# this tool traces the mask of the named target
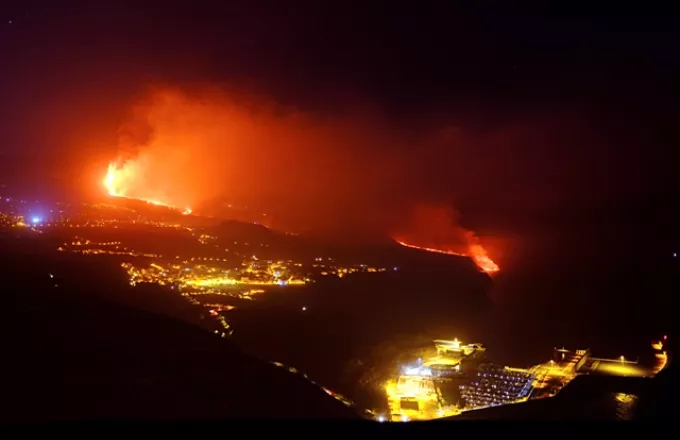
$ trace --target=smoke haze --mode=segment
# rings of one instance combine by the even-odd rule
[[[355,106],[351,113],[320,116],[279,105],[273,101],[253,94],[233,93],[213,87],[190,92],[166,87],[152,89],[149,96],[137,104],[120,130],[118,165],[124,174],[123,187],[127,196],[159,200],[172,206],[191,207],[196,212],[216,212],[228,205],[248,206],[271,214],[275,227],[327,229],[345,223],[342,229],[384,227],[387,215],[405,202],[403,195],[410,177],[418,169],[409,163],[408,145],[401,139],[399,131],[390,128],[377,112],[366,106]]]
[[[226,207],[240,206],[267,213],[265,225],[295,231],[349,232],[360,237],[369,232],[381,235],[397,227],[399,237],[412,244],[472,256],[477,260],[487,256],[475,233],[461,226],[460,215],[452,206],[444,204],[424,204],[416,199],[418,173],[430,171],[442,158],[455,159],[464,144],[460,131],[452,126],[439,129],[410,145],[404,139],[403,132],[393,127],[366,106],[357,106],[351,113],[320,116],[279,105],[273,101],[253,94],[231,93],[215,87],[189,92],[167,87],[153,89],[148,97],[137,104],[121,128],[116,179],[118,193],[126,196],[156,201],[183,209],[229,217]]]
[[[269,213],[285,230],[356,226],[392,231],[421,202],[458,208],[465,224],[478,233],[492,229],[526,235],[542,228],[550,233],[596,222],[597,234],[611,229],[611,219],[654,218],[649,225],[674,231],[674,203],[675,161],[677,69],[670,23],[649,22],[633,33],[631,23],[552,21],[522,18],[477,21],[443,12],[419,14],[413,9],[391,16],[381,9],[354,11],[358,17],[321,6],[293,14],[287,5],[237,9],[225,1],[208,8],[176,4],[160,8],[135,2],[110,2],[103,14],[99,4],[30,7],[18,2],[13,24],[3,26],[3,67],[2,166],[19,174],[16,179],[44,191],[53,189],[52,175],[73,193],[76,189],[100,195],[102,176],[111,160],[137,158],[144,187],[153,182],[154,190],[198,211],[217,211],[225,203],[247,205]],[[155,87],[138,100],[140,86],[160,83],[173,87]],[[211,84],[207,87],[186,86],[198,82]],[[246,82],[258,93],[243,91]]]
[[[531,117],[531,124],[511,120],[501,125],[466,130],[443,119],[419,127],[417,119],[406,129],[385,116],[378,107],[354,97],[333,113],[307,111],[282,105],[270,97],[239,87],[199,86],[187,87],[155,86],[132,107],[119,130],[118,153],[113,157],[122,171],[126,196],[158,200],[181,209],[189,207],[196,213],[229,217],[231,206],[267,214],[267,225],[294,232],[345,233],[356,238],[397,231],[414,235],[436,247],[472,247],[477,238],[461,226],[460,207],[474,230],[480,222],[501,231],[517,215],[529,214],[576,204],[579,197],[591,198],[607,188],[600,183],[602,175],[596,168],[607,158],[590,156],[589,169],[575,165],[592,142],[597,142],[596,130],[568,111]]]

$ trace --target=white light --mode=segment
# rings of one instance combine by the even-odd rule
[[[32,219],[32,223],[34,223],[35,224],[40,222],[41,220],[41,218],[37,216],[34,216]]]
[[[411,420],[410,419],[408,416],[402,415],[401,418],[403,422],[407,422]]]
[[[306,306],[303,306],[302,309],[302,311],[306,311],[307,307],[306,309]]]
[[[49,276],[50,278],[54,278],[54,275],[50,273]]]
[[[386,419],[383,415],[379,415],[377,418],[377,421],[382,423],[386,421]]]

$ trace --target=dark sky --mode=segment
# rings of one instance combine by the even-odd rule
[[[400,136],[418,141],[449,126],[463,132],[465,146],[429,161],[407,147],[375,144],[375,155],[382,148],[405,148],[404,154],[423,159],[421,170],[408,184],[420,198],[455,203],[469,221],[493,229],[501,214],[512,228],[530,216],[580,221],[579,212],[589,212],[584,217],[654,217],[650,224],[669,223],[675,196],[672,152],[677,143],[678,39],[675,20],[651,17],[587,18],[509,14],[503,11],[489,17],[443,5],[426,7],[422,1],[407,6],[371,7],[343,1],[339,7],[326,2],[286,2],[4,1],[0,7],[0,147],[3,155],[62,164],[114,153],[118,127],[131,106],[149,84],[231,83],[258,91],[287,106],[325,116],[349,111],[358,99],[378,108],[390,127],[398,127]]]

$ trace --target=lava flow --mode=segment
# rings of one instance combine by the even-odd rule
[[[117,163],[113,162],[108,165],[107,173],[103,180],[103,184],[110,196],[139,200],[151,204],[179,210],[186,215],[191,214],[192,210],[189,208],[182,209],[164,201],[159,199],[140,197],[130,194],[128,187],[129,183],[134,180],[135,169],[133,164],[127,163],[121,167]]]
[[[499,266],[488,256],[484,247],[476,243],[470,243],[468,246],[468,253],[453,252],[452,250],[423,247],[408,243],[402,239],[397,238],[393,238],[395,242],[403,246],[429,252],[468,257],[473,260],[480,270],[489,274],[499,272],[500,270]]]

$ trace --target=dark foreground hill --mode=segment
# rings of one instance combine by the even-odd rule
[[[51,420],[118,419],[156,420],[213,419],[240,417],[275,418],[356,418],[355,411],[327,395],[321,388],[281,368],[245,355],[226,340],[199,328],[171,318],[119,305],[95,297],[94,290],[107,287],[92,285],[92,297],[54,286],[46,266],[38,256],[10,254],[5,246],[2,252],[3,302],[2,362],[3,398],[7,404],[0,419],[5,422],[27,422]]]

